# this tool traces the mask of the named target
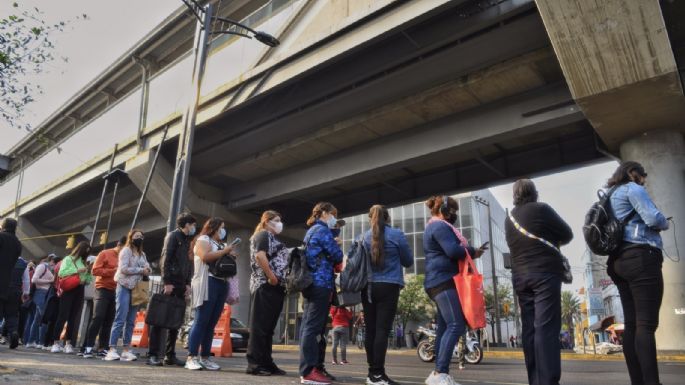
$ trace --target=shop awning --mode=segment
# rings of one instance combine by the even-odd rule
[[[607,328],[611,325],[615,323],[615,318],[613,315],[606,317],[590,326],[590,330],[595,331],[605,330]]]

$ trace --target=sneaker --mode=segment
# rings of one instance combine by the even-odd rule
[[[108,352],[108,350],[101,350],[97,352],[97,357],[101,357],[103,358],[107,356]]]
[[[340,364],[343,365],[348,365],[349,363],[350,362],[345,359],[343,359]]]
[[[339,365],[338,361],[336,360],[332,360],[331,364],[334,365]]]
[[[31,342],[29,342],[29,343],[25,345],[25,348],[29,349],[31,348],[35,348],[35,343]]]
[[[5,337],[4,336],[0,336],[0,344],[4,345],[5,343],[6,345],[7,341]]]
[[[59,353],[63,352],[63,348],[57,343],[56,343],[51,347],[50,352],[53,353]]]
[[[369,375],[366,380],[366,384],[369,385],[398,385],[400,384],[396,382],[391,379],[385,374],[380,374],[382,375]]]
[[[191,357],[189,356],[186,362],[184,367],[187,369],[192,370],[200,370],[203,368],[198,357]]]
[[[272,375],[280,376],[284,376],[288,373],[275,365],[270,369]]]
[[[214,362],[209,358],[201,358],[199,362],[202,367],[207,370],[214,371],[220,370],[221,368],[218,364]]]
[[[156,356],[152,355],[148,357],[148,359],[145,365],[154,366],[163,366],[163,365],[162,361]]]
[[[273,371],[263,367],[257,367],[255,368],[249,368],[246,370],[246,374],[248,374],[256,376],[270,376],[274,374],[274,372]]]
[[[74,349],[72,345],[70,344],[66,344],[64,348],[64,353],[67,354],[72,354],[74,353]]]
[[[121,356],[117,353],[116,349],[110,349],[107,354],[103,359],[105,361],[113,361],[120,360]]]
[[[19,337],[18,333],[15,332],[10,335],[10,343],[9,348],[12,349],[16,349],[19,345]]]
[[[164,365],[169,366],[176,366],[183,367],[185,364],[185,362],[180,360],[174,355],[175,356],[168,356],[164,358],[163,363]]]
[[[321,372],[315,368],[307,375],[301,377],[300,384],[319,385],[330,385],[332,381]]]
[[[120,356],[120,361],[130,362],[131,361],[135,361],[137,360],[137,356],[133,353],[130,351],[124,351]]]
[[[319,373],[320,373],[326,377],[329,381],[337,381],[337,378],[328,372],[325,368],[323,368],[317,369]]]
[[[461,385],[454,381],[454,379],[448,374],[444,373],[440,373],[439,375],[438,373],[439,380],[438,384],[441,385]]]
[[[91,347],[87,347],[83,353],[83,358],[89,359],[87,358],[92,358],[94,357],[94,353],[92,348]]]
[[[42,346],[41,349],[45,351],[49,351],[51,350],[51,346],[45,345],[46,346]]]

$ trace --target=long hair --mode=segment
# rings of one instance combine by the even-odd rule
[[[384,260],[385,254],[384,250],[385,242],[384,236],[385,232],[385,225],[390,222],[390,218],[389,213],[386,207],[382,205],[375,205],[370,208],[369,215],[372,239],[371,246],[371,261],[373,266],[379,267],[384,265]]]
[[[426,205],[429,209],[432,216],[439,216],[439,214],[447,215],[447,212],[442,212],[443,203],[446,196],[433,196],[426,201]],[[451,209],[455,211],[459,211],[459,206],[457,200],[451,197],[447,196],[447,204],[448,210]]]
[[[71,257],[72,256],[80,258],[84,264],[89,253],[91,248],[89,243],[86,241],[80,241],[75,248],[74,248],[71,253]]]
[[[126,242],[125,246],[131,248],[131,250],[135,250],[140,254],[141,254],[145,251],[143,251],[143,247],[142,245],[138,248],[132,244],[133,236],[137,233],[142,233],[140,234],[144,236],[144,232],[142,230],[138,229],[134,229],[130,230],[126,238]]]
[[[606,186],[608,188],[625,184],[631,182],[630,173],[634,171],[643,176],[648,176],[641,164],[637,162],[633,161],[627,161],[620,164],[617,168],[613,175],[608,179]]]
[[[259,232],[266,229],[267,227],[267,223],[277,217],[281,217],[281,215],[277,212],[273,210],[268,210],[262,213],[260,221],[257,225],[252,236],[252,237]]]
[[[207,235],[210,239],[220,230],[221,226],[225,222],[223,218],[219,217],[212,217],[205,222],[200,233],[192,240],[189,250],[189,257],[191,260],[194,256],[194,248],[197,240],[200,236]]]
[[[329,212],[327,213],[337,214],[337,210],[334,205],[328,202],[320,202],[315,205],[309,218],[306,222],[308,226],[312,226],[315,222],[317,220],[322,216],[323,212]]]
[[[514,183],[513,188],[513,200],[514,206],[519,206],[523,204],[533,202],[537,202],[538,198],[538,193],[535,185],[533,181],[529,179],[519,179]]]

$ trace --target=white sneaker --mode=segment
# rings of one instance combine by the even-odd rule
[[[116,349],[113,348],[109,350],[107,354],[103,359],[103,360],[108,361],[113,361],[120,360],[121,356],[117,353]]]
[[[63,348],[57,343],[56,343],[51,347],[50,352],[53,353],[59,353],[63,351]]]
[[[126,362],[135,361],[137,360],[137,356],[130,351],[124,351],[120,356],[120,360]]]
[[[67,354],[72,354],[74,353],[74,349],[72,345],[70,344],[66,344],[64,348],[64,353]]]
[[[453,378],[448,374],[442,373],[438,375],[440,378],[440,385],[461,385],[457,383],[456,383]]]
[[[30,342],[24,346],[26,347],[24,348],[34,348],[35,346],[36,345],[32,342]]]
[[[200,364],[204,369],[212,371],[216,371],[221,369],[221,368],[218,364],[214,362],[209,358],[205,359],[200,359]]]
[[[43,350],[46,351],[50,351],[51,349],[51,347],[46,345],[46,346],[39,347]]]
[[[200,370],[204,367],[200,364],[200,360],[196,357],[188,357],[188,358],[184,367],[187,369],[192,370]]]

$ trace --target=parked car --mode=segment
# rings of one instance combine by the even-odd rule
[[[231,322],[230,326],[232,346],[234,351],[243,351],[247,350],[248,342],[250,333],[248,327],[239,320],[235,318],[231,318]]]

